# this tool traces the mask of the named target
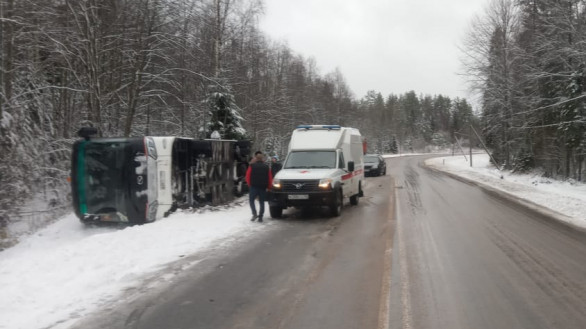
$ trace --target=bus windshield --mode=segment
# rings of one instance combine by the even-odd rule
[[[108,213],[120,213],[126,217],[126,203],[128,196],[128,178],[126,164],[126,155],[125,148],[129,142],[122,141],[120,142],[110,142],[106,143],[90,142],[85,145],[84,154],[84,174],[83,181],[85,193],[85,212],[82,208],[83,213],[95,214]]]
[[[144,206],[146,202],[146,192],[141,191],[147,188],[146,165],[146,158],[144,152],[144,145],[142,141],[130,139],[121,139],[119,140],[97,141],[86,141],[80,147],[77,162],[78,185],[77,189],[79,194],[80,210],[81,214],[108,214],[107,220],[128,222],[129,217],[144,216]]]

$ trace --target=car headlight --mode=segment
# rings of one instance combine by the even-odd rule
[[[281,184],[280,180],[276,179],[274,180],[273,180],[272,184],[272,188],[275,189],[280,189],[282,188],[282,184]]]
[[[332,180],[328,178],[329,179],[321,179],[319,182],[319,188],[324,189],[329,189],[331,188],[331,184]]]

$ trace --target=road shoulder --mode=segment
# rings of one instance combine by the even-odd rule
[[[440,166],[432,165],[427,160],[422,162],[422,166],[426,169],[434,172],[443,174],[462,182],[479,187],[491,195],[516,204],[532,211],[540,215],[545,218],[579,231],[586,232],[586,228],[577,224],[575,219],[549,208],[500,189],[494,187],[486,183],[463,176],[442,168]]]

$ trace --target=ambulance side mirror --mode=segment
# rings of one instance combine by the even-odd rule
[[[348,171],[352,172],[353,170],[354,172],[355,167],[354,169],[355,165],[353,161],[349,161],[347,167],[348,167]]]

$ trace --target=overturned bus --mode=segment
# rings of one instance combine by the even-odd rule
[[[72,152],[71,183],[73,203],[76,215],[84,223],[115,222],[134,224],[149,222],[162,218],[178,208],[194,207],[226,203],[244,192],[245,186],[244,178],[250,154],[250,141],[212,140],[197,140],[189,138],[171,137],[103,138],[90,138],[84,135],[85,139],[74,143]]]

